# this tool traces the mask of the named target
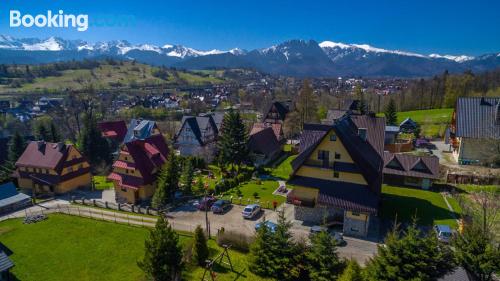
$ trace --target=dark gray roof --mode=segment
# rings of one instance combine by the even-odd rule
[[[500,102],[500,97],[490,98],[471,97],[467,98],[459,98],[456,107],[456,137],[477,138],[489,138],[500,139],[500,123],[497,123],[497,120],[500,108],[499,104]]]
[[[24,201],[28,201],[32,199],[27,195],[22,193],[18,193],[13,183],[5,183],[7,184],[0,185],[0,208],[20,202]]]
[[[202,131],[206,129],[209,125],[214,129],[214,134],[218,134],[218,128],[216,122],[213,118],[220,118],[220,114],[200,114],[200,116],[184,116],[182,119],[182,125],[180,129],[178,135],[187,124],[191,129],[194,134],[200,145],[204,145],[202,135]],[[223,119],[223,114],[222,117]]]
[[[408,176],[420,178],[437,179],[439,178],[439,158],[435,156],[419,156],[408,154],[394,154],[390,152],[386,151],[384,154],[384,169],[382,173],[392,175]],[[417,169],[420,162],[423,168],[428,168],[423,170]],[[394,167],[388,166],[390,162],[396,164]]]
[[[300,166],[304,163],[317,146],[328,133],[330,130],[334,130],[336,134],[344,146],[355,163],[356,167],[348,167],[342,166],[342,168],[354,169],[359,170],[372,190],[377,193],[380,193],[382,177],[383,161],[384,133],[385,119],[372,116],[353,116],[347,115],[340,119],[333,125],[312,124],[304,125],[304,129],[305,137],[301,137],[300,154],[292,162],[293,174],[295,174]],[[367,141],[363,140],[358,134],[358,128],[367,128]]]
[[[299,176],[295,176],[287,182],[293,185],[311,187],[319,189],[319,194],[318,203],[321,204],[354,211],[375,213],[378,207],[379,197],[366,186],[347,182],[326,180],[315,178]]]
[[[272,128],[268,127],[255,133],[250,135],[248,143],[249,150],[255,153],[259,154],[263,154],[269,156],[281,149],[280,145],[276,137]]]
[[[14,264],[3,251],[0,251],[0,272],[3,272],[8,270],[13,267],[14,267]]]

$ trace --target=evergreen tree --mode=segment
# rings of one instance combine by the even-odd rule
[[[235,165],[240,166],[248,157],[249,151],[248,153],[247,142],[248,138],[245,126],[242,120],[239,112],[230,109],[225,115],[219,141],[218,141],[221,164],[226,165]]]
[[[311,237],[311,246],[306,254],[310,279],[313,281],[326,281],[334,279],[335,280],[342,272],[345,265],[343,261],[339,259],[336,249],[336,241],[330,234],[325,231],[323,231]]]
[[[270,230],[266,227],[263,226],[258,229],[255,240],[251,245],[250,249],[250,253],[248,257],[249,265],[249,270],[254,273],[260,276],[271,276],[275,273],[274,262],[274,255],[273,235]]]
[[[201,226],[199,225],[198,225],[195,230],[194,237],[194,259],[197,263],[199,265],[205,265],[205,261],[208,259],[209,255],[209,251],[206,238],[205,233]]]
[[[392,97],[389,101],[389,102],[386,107],[384,112],[386,120],[386,124],[390,126],[396,126],[397,124],[397,113],[396,104],[393,98]]]
[[[302,256],[297,247],[292,240],[292,236],[290,231],[291,223],[286,221],[283,212],[280,212],[278,219],[278,225],[274,233],[263,226],[258,230],[256,238],[250,249],[249,262],[249,269],[254,273],[260,276],[267,277],[272,277],[278,280],[297,280],[301,274],[300,268],[304,267],[300,264],[302,261]]]
[[[167,162],[162,168],[159,174],[157,182],[157,187],[154,195],[152,201],[153,207],[157,208],[161,208],[166,206],[169,201],[173,200],[175,193],[178,189],[179,179],[179,169],[177,157],[172,149],[168,157]]]
[[[186,194],[191,194],[192,192],[192,183],[194,178],[194,174],[193,159],[188,158],[190,159],[186,159],[184,166],[183,177],[182,175],[183,187],[183,192]]]
[[[197,192],[202,193],[204,193],[205,192],[205,188],[203,180],[203,177],[200,175],[197,180],[196,188]]]
[[[84,117],[84,126],[79,136],[78,142],[78,146],[82,152],[87,158],[92,166],[96,166],[103,163],[109,164],[112,159],[111,154],[111,150],[108,143],[106,139],[102,137],[101,133],[97,127],[97,123],[95,119],[89,115]]]
[[[36,128],[36,134],[37,140],[46,141],[50,141],[50,139],[51,139],[48,131],[45,125],[41,122],[39,122]]]
[[[355,260],[350,260],[347,265],[347,266],[342,274],[339,278],[338,281],[363,281],[364,279],[363,275],[362,274],[362,269],[359,265]]]
[[[51,122],[50,125],[49,136],[50,134],[50,141],[56,143],[61,141],[61,138],[59,133],[53,122]]]
[[[9,162],[15,163],[22,154],[24,151],[26,147],[26,143],[23,137],[16,131],[9,144],[8,159]]]
[[[366,269],[368,280],[385,281],[393,280],[397,281],[410,280],[419,280],[424,281],[431,280],[435,280],[443,276],[454,269],[453,257],[449,247],[439,243],[436,236],[432,233],[424,237],[414,223],[403,233],[402,237],[399,237],[399,232],[396,227],[386,238],[384,246],[378,246],[378,250],[377,255],[370,260]]]
[[[180,280],[181,271],[183,267],[182,258],[182,250],[177,233],[170,226],[163,216],[159,216],[155,228],[151,230],[149,238],[145,242],[145,254],[143,259],[138,262],[138,266],[143,270],[149,279],[157,281],[169,281]]]
[[[358,84],[355,88],[355,93],[359,101],[357,110],[359,110],[360,114],[364,115],[365,114],[367,113],[367,109],[368,110],[364,92],[363,91],[362,87],[359,85]]]
[[[493,280],[493,274],[500,271],[500,249],[494,246],[491,237],[477,224],[466,225],[463,232],[457,236],[453,243],[456,249],[455,254],[459,264],[475,275],[476,278],[481,281],[489,281]]]

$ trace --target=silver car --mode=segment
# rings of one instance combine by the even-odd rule
[[[251,219],[261,212],[261,207],[257,204],[250,204],[252,205],[247,205],[242,212],[242,214],[243,218],[247,219]]]

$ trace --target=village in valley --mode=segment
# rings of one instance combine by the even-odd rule
[[[303,79],[280,77],[241,70],[225,71],[205,72],[203,77],[218,77],[203,84],[148,88],[101,90],[88,85],[77,91],[65,90],[56,94],[23,92],[0,96],[0,267],[2,280],[78,280],[73,274],[87,280],[141,280],[155,268],[155,258],[178,255],[178,266],[171,280],[335,280],[343,276],[360,274],[395,261],[390,247],[407,247],[404,251],[420,251],[440,267],[417,280],[492,280],[475,278],[479,273],[491,277],[498,272],[499,254],[468,249],[461,243],[476,231],[491,234],[491,248],[499,240],[500,140],[500,96],[477,95],[453,96],[446,92],[426,106],[409,100],[415,82],[402,79]],[[177,235],[177,245],[153,256],[154,237],[166,229]],[[466,259],[452,258],[454,252],[468,254],[482,255],[488,269],[469,266]],[[327,279],[303,279],[300,274],[327,274]],[[388,272],[378,272],[374,280],[392,280]],[[401,276],[414,273],[401,265]],[[324,272],[306,266],[317,262]],[[104,268],[97,264],[117,260]],[[182,70],[167,70],[179,76]],[[278,257],[288,257],[288,261],[278,262]],[[101,68],[107,62],[96,62]]]

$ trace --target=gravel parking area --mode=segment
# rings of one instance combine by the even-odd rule
[[[256,223],[264,219],[277,222],[277,212],[270,210],[266,210],[254,219],[250,220],[243,219],[241,213],[245,206],[233,205],[232,208],[223,214],[214,214],[208,211],[208,216],[211,227],[211,234],[216,235],[218,229],[222,227],[226,230],[229,230],[247,235],[253,235],[255,232],[254,228]],[[189,231],[193,231],[198,224],[205,228],[205,212],[197,210],[193,204],[187,204],[169,213],[168,216],[175,229]],[[352,258],[363,264],[377,252],[377,243],[365,240],[349,237],[343,237],[347,245],[338,248],[339,256],[347,258]],[[304,241],[309,235],[310,228],[301,224],[301,222],[293,221],[293,225],[291,230],[295,239]],[[284,214],[288,217],[288,209],[287,207]]]

